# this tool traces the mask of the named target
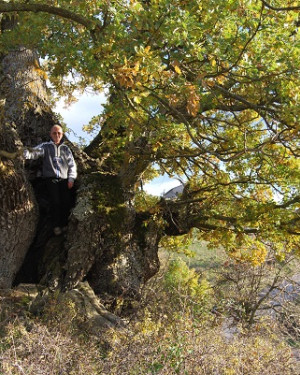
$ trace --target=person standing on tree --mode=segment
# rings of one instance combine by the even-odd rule
[[[70,208],[71,197],[70,190],[73,188],[74,182],[77,176],[77,170],[75,160],[69,147],[63,143],[63,131],[60,125],[54,125],[50,131],[50,141],[41,144],[30,150],[24,150],[24,155],[25,159],[37,159],[42,156],[43,160],[42,176],[46,183],[47,191],[51,207],[51,216],[53,224],[53,230],[55,235],[60,235],[67,227]]]

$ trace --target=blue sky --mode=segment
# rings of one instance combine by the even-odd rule
[[[88,144],[93,137],[93,135],[87,133],[82,130],[83,125],[87,125],[92,117],[99,114],[102,109],[102,105],[106,99],[104,94],[96,95],[86,93],[77,97],[78,101],[70,106],[65,107],[63,99],[59,100],[56,106],[55,111],[61,115],[65,123],[72,130],[68,134],[69,139],[74,142],[79,142],[79,137],[85,138]],[[156,195],[161,195],[176,186],[180,185],[177,179],[170,179],[167,175],[154,179],[150,184],[145,184],[144,188],[149,194]]]
[[[59,100],[56,106],[55,111],[62,116],[64,121],[71,130],[68,134],[69,139],[74,142],[79,142],[79,137],[85,138],[87,142],[93,138],[93,135],[83,131],[82,128],[83,126],[88,124],[92,117],[99,114],[102,109],[102,105],[106,99],[104,94],[98,95],[90,94],[86,93],[78,96],[77,95],[78,101],[74,103],[70,106],[66,107],[65,106],[63,98]]]

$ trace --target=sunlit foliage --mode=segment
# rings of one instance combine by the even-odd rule
[[[271,243],[280,256],[288,251],[299,250],[299,188],[300,184],[299,143],[299,68],[300,64],[298,8],[293,1],[287,1],[284,8],[280,1],[196,0],[102,1],[49,0],[47,4],[42,1],[0,1],[0,12],[18,11],[19,26],[15,30],[1,34],[0,46],[3,53],[18,43],[36,48],[45,60],[45,68],[52,85],[59,94],[72,98],[73,90],[91,87],[97,91],[107,89],[110,97],[102,112],[101,141],[97,151],[99,156],[110,150],[110,171],[116,174],[130,168],[135,168],[134,177],[148,181],[157,173],[180,176],[187,182],[189,199],[194,202],[189,217],[189,227],[199,227],[203,238],[214,244],[222,244],[234,255],[248,259],[255,264],[262,261]],[[94,118],[89,126],[100,124]]]

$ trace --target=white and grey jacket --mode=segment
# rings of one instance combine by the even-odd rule
[[[24,150],[24,159],[38,159],[39,157],[43,157],[43,162],[42,177],[49,178],[68,179],[68,181],[74,181],[77,176],[77,170],[75,161],[71,151],[69,147],[63,143],[56,145],[53,141],[49,141],[38,145],[31,150]]]

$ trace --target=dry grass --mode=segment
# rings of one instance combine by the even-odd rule
[[[58,306],[54,307],[54,303],[50,304],[46,313],[40,317],[33,316],[28,311],[30,299],[25,294],[14,292],[10,295],[1,296],[0,315],[1,319],[0,324],[0,341],[1,375],[15,375],[19,374],[34,375],[50,375],[67,374],[71,375],[92,374],[98,374],[101,354],[96,346],[92,343],[88,346],[85,338],[81,335],[79,330],[74,325],[74,315],[72,309],[68,306]]]
[[[276,337],[269,332],[267,336],[256,333],[243,332],[228,341],[224,335],[220,326],[216,327],[204,327],[188,320],[177,322],[170,326],[161,328],[154,332],[153,330],[147,334],[139,326],[139,330],[119,346],[117,350],[106,360],[103,369],[103,373],[112,375],[123,374],[129,375],[148,374],[191,374],[196,375],[213,374],[236,375],[241,374],[262,375],[266,374],[279,375],[297,374],[296,366],[293,362],[290,349]]]
[[[299,375],[299,365],[293,357],[291,349],[281,335],[281,326],[273,320],[264,319],[252,326],[250,330],[236,324],[234,331],[229,330],[224,316],[217,316],[211,313],[211,302],[200,298],[201,309],[195,309],[195,296],[190,296],[183,287],[177,292],[164,282],[165,275],[163,271],[153,279],[144,292],[141,308],[132,315],[124,332],[105,331],[105,336],[89,336],[82,328],[82,318],[72,303],[61,305],[56,298],[50,299],[41,316],[32,315],[29,311],[31,297],[23,293],[14,292],[0,295],[0,375],[149,375],[176,375]],[[109,337],[110,345],[106,345]]]

